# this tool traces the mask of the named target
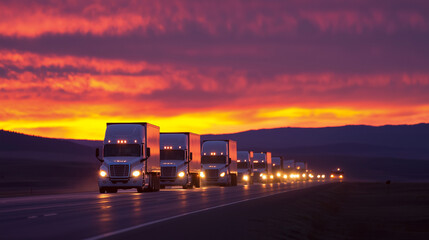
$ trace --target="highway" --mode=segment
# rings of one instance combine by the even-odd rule
[[[233,204],[237,204],[253,199],[258,199],[281,193],[323,184],[315,182],[299,182],[297,183],[257,184],[249,186],[225,187],[203,187],[199,189],[164,189],[159,192],[151,193],[136,193],[132,191],[123,191],[115,194],[81,193],[27,197],[5,198],[0,199],[0,219],[1,239],[100,239],[161,222],[187,215]]]

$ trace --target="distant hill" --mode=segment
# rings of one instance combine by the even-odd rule
[[[41,152],[75,154],[91,154],[94,152],[93,148],[61,139],[46,138],[42,137],[34,136],[8,131],[0,130],[0,151],[13,151],[36,152]]]
[[[278,149],[298,147],[328,145],[346,143],[351,143],[380,146],[421,150],[429,150],[429,124],[419,124],[415,125],[397,125],[395,126],[389,125],[377,127],[362,125],[356,125],[337,127],[311,128],[280,128],[253,130],[231,134],[208,135],[204,135],[202,139],[221,139],[226,138],[236,140],[239,148],[245,148],[263,146],[268,146],[274,149]]]

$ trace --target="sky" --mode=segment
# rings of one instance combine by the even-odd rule
[[[329,0],[242,0],[208,1],[204,0],[116,1],[31,1],[1,0],[0,5],[0,129],[10,130],[47,137],[85,139],[103,139],[106,122],[148,122],[160,126],[161,131],[189,131],[201,134],[238,132],[253,129],[284,127],[318,127],[357,124],[375,125],[396,124],[413,124],[429,121],[429,0],[361,0],[357,1]]]

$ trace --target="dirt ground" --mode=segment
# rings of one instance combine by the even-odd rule
[[[392,183],[388,185],[384,183],[333,183],[302,190],[286,193],[234,205],[201,213],[194,214],[153,225],[112,237],[112,239],[139,239],[143,236],[155,239],[279,239],[410,239],[429,239],[429,183]]]

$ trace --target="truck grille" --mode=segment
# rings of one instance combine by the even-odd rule
[[[161,167],[161,177],[175,177],[176,175],[176,167]]]
[[[128,177],[129,175],[129,165],[110,165],[110,176],[113,177]]]
[[[205,169],[205,174],[207,178],[218,178],[219,176],[219,170],[217,169],[207,169],[206,171]]]

